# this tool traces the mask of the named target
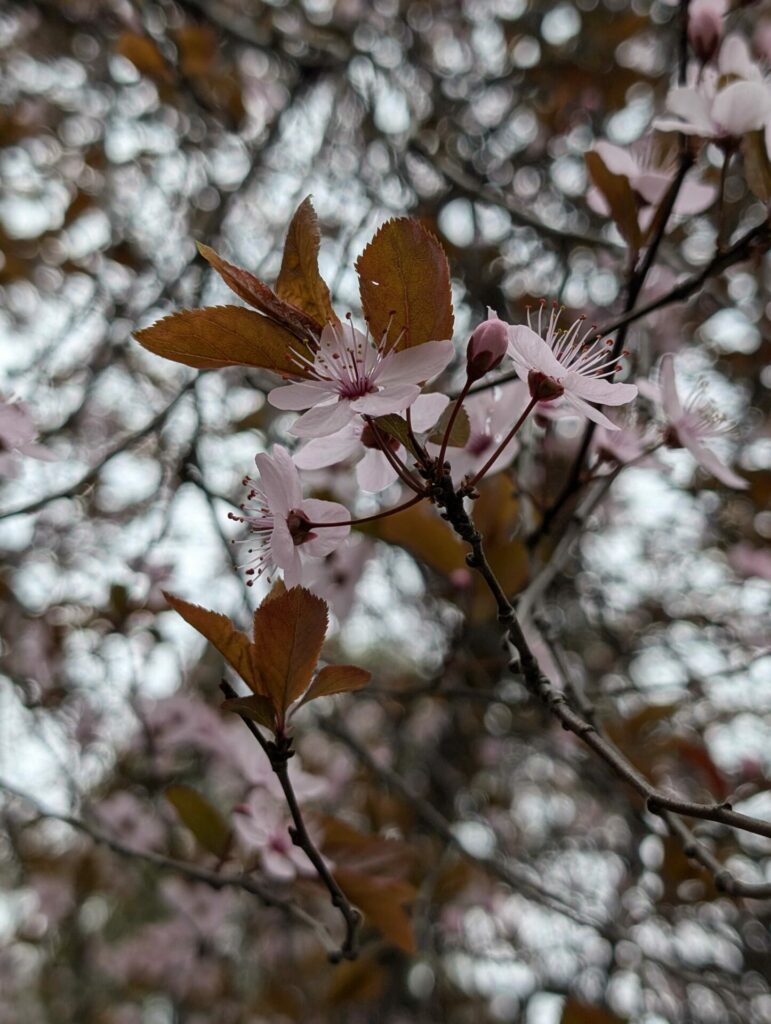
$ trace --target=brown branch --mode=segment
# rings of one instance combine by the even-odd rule
[[[597,731],[595,725],[573,707],[564,693],[557,690],[544,674],[525,636],[517,614],[487,561],[481,537],[464,508],[462,499],[452,486],[449,476],[445,475],[433,491],[434,501],[445,509],[446,517],[458,534],[472,548],[466,563],[482,575],[497,605],[499,622],[504,626],[507,639],[517,656],[510,669],[521,674],[530,692],[542,702],[563,728],[573,733],[605,761],[615,772],[644,798],[649,812],[661,816],[664,811],[672,811],[685,816],[711,821],[771,839],[771,822],[734,811],[728,801],[705,804],[661,791],[651,784],[618,749]]]
[[[358,931],[362,920],[361,913],[350,902],[333,876],[308,831],[288,773],[288,762],[294,754],[291,738],[284,735],[277,737],[275,741],[266,740],[255,723],[245,716],[240,715],[242,720],[266,754],[284,792],[293,822],[293,827],[288,830],[293,843],[304,851],[329,893],[332,904],[340,913],[344,920],[346,931],[343,943],[339,949],[330,953],[330,960],[335,963],[343,959],[356,960],[358,953]],[[233,699],[239,695],[224,679],[219,686],[227,699]]]

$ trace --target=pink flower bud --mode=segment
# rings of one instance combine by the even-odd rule
[[[723,18],[726,12],[726,0],[693,0],[689,7],[688,14],[688,38],[691,46],[696,56],[702,63],[706,63],[714,57],[719,48],[723,31]]]
[[[470,337],[467,350],[467,374],[469,381],[475,381],[500,364],[508,349],[508,325],[496,317],[492,317],[477,327]]]

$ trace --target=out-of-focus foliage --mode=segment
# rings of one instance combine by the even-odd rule
[[[296,709],[293,782],[321,851],[365,921],[360,959],[332,967],[307,914],[334,933],[340,925],[305,856],[288,839],[286,810],[267,762],[240,720],[219,711],[223,660],[168,608],[161,588],[228,615],[247,633],[261,594],[246,591],[237,572],[239,531],[228,521],[256,452],[285,437],[289,418],[264,402],[277,377],[251,364],[199,371],[155,357],[130,336],[163,316],[235,302],[216,273],[217,255],[275,285],[278,296],[319,319],[331,302],[320,282],[307,289],[308,249],[283,243],[293,211],[312,192],[320,224],[319,265],[337,315],[367,307],[353,264],[366,278],[374,248],[409,244],[378,230],[386,219],[410,214],[438,238],[449,257],[456,338],[464,340],[490,307],[515,324],[542,295],[605,325],[622,311],[630,251],[651,229],[646,198],[587,152],[602,139],[629,149],[662,109],[683,45],[677,5],[658,0],[464,0],[275,0],[10,0],[0,12],[0,321],[3,398],[21,400],[39,433],[2,446],[0,777],[114,844],[113,850],[13,797],[4,802],[0,846],[0,1020],[15,1024],[256,1024],[263,1021],[517,1021],[540,1024],[766,1021],[769,1013],[769,902],[729,898],[627,786],[533,702],[502,651],[492,600],[465,563],[465,547],[425,504],[363,528],[345,563],[331,557],[322,569],[338,623],[323,649],[325,662],[361,665],[375,677],[362,692]],[[678,350],[678,369],[691,384],[703,377],[737,427],[746,492],[721,489],[679,451],[622,473],[542,607],[550,675],[577,678],[612,738],[657,786],[769,817],[771,446],[769,442],[770,301],[759,247],[689,298],[632,324],[626,340],[633,376],[646,377],[662,353]],[[521,593],[558,541],[527,547],[524,531],[562,490],[583,432],[573,420],[546,422],[533,493],[517,493],[505,472],[484,481],[475,514],[494,568],[510,595]],[[639,301],[650,301],[709,265],[719,239],[729,244],[763,219],[766,166],[759,136],[748,136],[724,180],[724,199],[670,225]],[[768,840],[697,822],[696,835],[736,877],[771,881]],[[769,4],[735,4],[727,19],[769,60]],[[163,857],[207,873],[245,870],[263,893],[211,886],[160,864]],[[700,152],[700,181],[718,193],[723,155],[711,144]],[[661,133],[644,160],[674,166],[678,137]],[[366,516],[376,505],[352,489],[338,496]],[[318,473],[318,497],[329,497],[329,477]]]

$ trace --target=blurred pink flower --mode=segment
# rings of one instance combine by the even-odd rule
[[[416,400],[424,383],[439,374],[449,364],[454,352],[452,342],[437,340],[397,352],[385,336],[376,346],[349,322],[347,326],[329,324],[323,330],[318,351],[306,367],[313,380],[281,386],[269,392],[269,401],[274,407],[284,410],[309,410],[296,421],[290,431],[298,437],[325,437],[342,429],[359,414],[377,416],[404,410]]]
[[[771,551],[767,548],[756,548],[746,543],[740,543],[729,549],[727,553],[729,564],[739,574],[746,577],[757,577],[764,580],[771,581]]]
[[[703,388],[697,388],[682,405],[676,387],[673,356],[667,353],[661,360],[659,377],[660,385],[660,403],[667,421],[663,439],[669,448],[686,448],[701,466],[722,483],[736,489],[746,489],[749,483],[728,467],[709,449],[702,444],[703,440],[724,434],[731,430],[731,426],[704,396]],[[653,397],[656,393],[655,389],[646,389]]]
[[[13,478],[19,474],[18,462],[21,455],[47,461],[56,458],[49,450],[36,442],[37,430],[26,406],[20,402],[6,402],[0,398],[0,477]]]
[[[365,565],[375,553],[375,546],[371,539],[361,536],[351,537],[347,541],[324,559],[308,565],[303,580],[304,585],[327,601],[339,621],[346,619],[353,606],[357,587]]]
[[[276,567],[282,569],[287,587],[299,585],[302,577],[302,557],[324,557],[337,547],[350,532],[350,525],[326,526],[315,532],[311,524],[347,523],[351,516],[344,506],[335,502],[304,498],[298,472],[287,450],[275,444],[270,455],[263,453],[254,457],[261,477],[259,487],[248,476],[244,482],[251,487],[246,502],[257,500],[257,506],[242,505],[243,516],[230,513],[230,518],[247,524],[258,546],[249,549],[250,558],[245,574],[250,577],[249,585],[264,573],[269,577]]]
[[[375,493],[381,491],[398,479],[398,474],[382,451],[372,427],[361,419],[351,422],[333,435],[311,439],[293,456],[296,467],[305,470],[321,469],[357,456],[356,477],[361,490]],[[413,428],[418,434],[431,428],[449,403],[448,396],[437,393],[419,396],[411,407],[411,419]],[[403,461],[407,454],[405,448],[389,435],[382,434],[390,449]]]
[[[750,132],[765,129],[767,147],[771,156],[771,87],[759,68],[751,59],[747,45],[739,36],[727,37],[720,50],[717,70],[707,67],[694,85],[672,87],[667,97],[667,108],[676,117],[655,119],[652,126],[661,131],[676,131],[714,141],[718,143],[736,139]]]
[[[218,753],[225,741],[223,720],[211,707],[190,694],[177,693],[167,698],[142,702],[139,712],[155,753],[177,753],[181,748],[191,746],[205,752]]]
[[[655,442],[650,431],[642,433],[630,426],[620,426],[616,431],[610,431],[601,426],[596,429],[592,439],[592,447],[600,463],[609,462],[624,465],[633,463],[638,466],[652,465],[656,462],[650,451]]]
[[[547,323],[543,322],[544,303],[540,305],[535,331],[528,310],[528,326],[520,325],[510,327],[509,353],[520,378],[527,382],[531,397],[546,403],[564,395],[565,402],[589,419],[611,430],[619,428],[590,403],[618,406],[632,401],[637,396],[637,386],[608,381],[618,368],[617,358],[608,358],[609,340],[603,343],[592,327],[581,334],[584,318],[579,318],[567,330],[558,328],[561,310],[555,303]]]
[[[200,934],[210,938],[220,930],[233,903],[233,892],[224,889],[218,890],[206,884],[187,881],[177,877],[170,877],[163,880],[161,887],[164,898],[171,908],[191,923]]]
[[[119,791],[100,803],[95,809],[96,815],[103,826],[117,838],[134,848],[143,850],[162,849],[165,844],[165,828],[162,822],[133,795],[125,791]]]
[[[233,819],[234,829],[247,853],[257,853],[266,873],[281,881],[290,881],[299,875],[311,875],[315,872],[306,854],[298,847],[294,845],[288,831],[289,819],[285,808],[264,789],[254,789],[246,803],[235,808]]]
[[[522,381],[512,381],[468,397],[463,404],[469,418],[470,432],[469,439],[463,448],[452,447],[447,449],[446,457],[450,462],[452,478],[457,485],[466,475],[472,475],[482,468],[525,409],[530,397],[527,387]],[[501,471],[509,466],[519,450],[519,439],[515,436],[506,446],[488,471],[487,475]],[[438,445],[429,448],[438,452]]]
[[[656,209],[670,187],[675,173],[674,167],[668,170],[656,165],[653,161],[651,147],[645,143],[641,146],[621,147],[602,140],[595,144],[593,148],[610,172],[626,178],[641,203],[639,218],[641,227],[646,230],[654,217]],[[693,174],[687,176],[678,193],[672,213],[675,218],[701,213],[713,203],[717,194],[716,187],[693,180]],[[587,193],[587,201],[590,207],[600,214],[609,215],[611,210],[601,192],[593,186]]]

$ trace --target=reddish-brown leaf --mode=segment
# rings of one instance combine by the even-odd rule
[[[282,263],[275,290],[277,295],[309,315],[320,325],[339,322],[333,309],[328,288],[321,276],[318,267],[318,256],[320,245],[320,233],[317,216],[310,197],[306,197],[295,213],[289,227],[284,248]]]
[[[201,369],[210,369],[233,365],[243,365],[267,369],[285,376],[306,376],[292,353],[300,347],[297,339],[280,325],[257,313],[235,306],[224,306],[182,311],[162,319],[149,327],[135,333],[135,337],[144,348],[165,358]]]
[[[298,307],[280,298],[271,288],[250,272],[226,261],[211,248],[201,243],[197,243],[198,251],[220,275],[227,285],[242,299],[285,328],[306,346],[310,347],[318,337],[322,324]]]
[[[571,997],[565,1003],[562,1011],[561,1024],[623,1024],[628,1018],[623,1018],[602,1007],[581,1002]]]
[[[368,922],[396,946],[408,953],[414,952],[415,944],[410,919],[403,906],[414,898],[414,889],[409,883],[393,879],[375,878],[349,870],[337,870],[334,875],[344,893],[364,914]]]
[[[445,253],[437,238],[413,218],[401,218],[385,222],[356,262],[360,283],[360,294],[365,317],[374,337],[379,340],[391,324],[391,338],[400,337],[398,348],[403,349],[435,340],[451,340],[454,324],[449,267]]]
[[[319,671],[302,700],[301,705],[320,697],[333,695],[358,690],[364,687],[371,678],[371,673],[355,666],[349,665],[336,665],[334,666],[326,666]]]
[[[612,218],[626,242],[635,251],[639,250],[641,242],[637,203],[629,181],[626,177],[612,173],[607,167],[598,153],[590,151],[585,154],[586,165],[593,183],[602,194],[609,206]]]
[[[195,629],[211,642],[239,675],[256,694],[264,692],[259,679],[254,670],[248,637],[236,628],[227,616],[187,602],[169,593],[163,593],[172,608]]]
[[[271,698],[278,716],[282,716],[293,701],[304,693],[315,669],[325,637],[328,619],[327,606],[323,600],[301,587],[295,587],[261,605],[254,615],[254,642],[258,667],[265,693]]]
[[[221,705],[222,709],[238,714],[275,732],[276,720],[276,713],[272,702],[269,697],[259,694],[253,694],[249,696],[232,698],[224,701]]]

